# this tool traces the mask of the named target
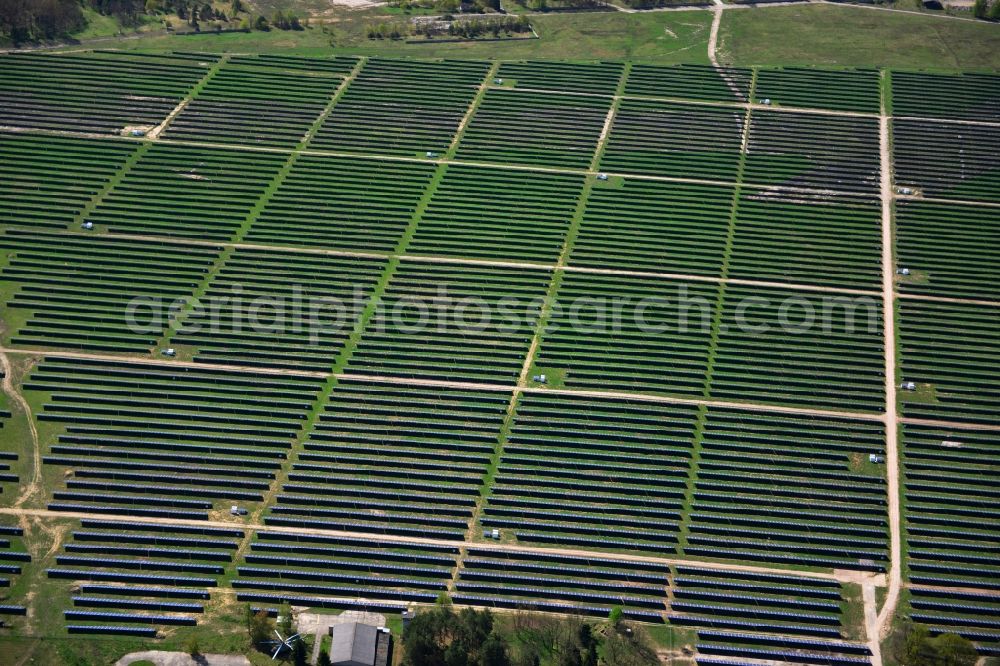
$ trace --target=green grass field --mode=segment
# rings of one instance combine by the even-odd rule
[[[278,52],[304,55],[341,54],[356,54],[398,57],[481,59],[499,57],[511,59],[639,60],[652,63],[708,63],[707,46],[711,17],[707,12],[632,14],[586,14],[537,16],[532,21],[540,39],[500,42],[434,43],[409,44],[399,41],[366,39],[365,30],[366,24],[399,19],[373,10],[342,15],[328,23],[312,25],[304,31],[281,31],[193,35],[189,36],[159,35],[103,42],[101,47],[128,50],[171,51],[176,49],[212,52]]]
[[[718,56],[721,63],[740,65],[871,67],[887,67],[949,71],[994,71],[1000,68],[1000,29],[994,24],[886,11],[848,5],[803,5],[725,12],[720,31]]]
[[[712,13],[698,10],[677,12],[551,14],[531,18],[540,39],[503,42],[438,43],[408,44],[402,41],[368,40],[364,31],[369,24],[405,20],[381,8],[362,11],[330,10],[304,30],[179,36],[162,34],[117,40],[101,16],[78,38],[104,37],[100,47],[143,51],[276,52],[311,55],[336,53],[425,58],[475,58],[585,60],[629,60],[646,63],[708,63],[707,48]],[[929,15],[876,10],[848,5],[806,5],[728,10],[720,28],[718,55],[721,63],[740,65],[801,65],[847,67],[888,66],[909,69],[994,71],[1000,67],[1000,30],[993,24]]]

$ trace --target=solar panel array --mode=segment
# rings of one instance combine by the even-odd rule
[[[985,655],[997,650],[993,437],[997,351],[992,256],[997,148],[995,76],[595,63],[416,61],[345,57],[95,54],[0,56],[0,126],[0,192],[0,300],[6,314],[3,345],[39,354],[16,378],[36,410],[50,510],[79,523],[45,571],[64,584],[57,607],[68,633],[147,637],[197,623],[218,585],[235,587],[237,600],[273,610],[282,600],[313,607],[395,611],[448,594],[460,604],[605,616],[617,605],[632,619],[695,628],[699,663],[865,663],[870,655],[849,612],[858,591],[819,574],[833,569],[880,573],[889,565],[884,447],[885,317],[897,317],[901,388],[909,614],[934,630],[965,633]],[[897,307],[883,309],[880,113],[883,86],[891,86]],[[240,301],[291,303],[284,329],[259,329],[261,309],[246,314]],[[811,567],[803,576],[718,569],[718,561]],[[20,534],[2,534],[0,552],[12,575],[26,556]],[[16,483],[24,456],[0,450],[0,483]],[[513,321],[476,321],[477,308],[516,315]],[[824,313],[826,329],[798,330],[812,312]],[[336,299],[344,307],[315,313],[308,299]],[[0,411],[3,433],[15,419],[9,405]],[[232,530],[181,521],[231,521]],[[857,298],[827,310],[829,296]],[[661,557],[689,558],[690,565],[669,566]]]
[[[239,529],[231,529],[90,519],[83,519],[45,573],[48,579],[73,583],[66,593],[72,608],[62,611],[68,633],[156,636],[158,631],[178,626],[193,626],[197,624],[239,546],[245,532]]]

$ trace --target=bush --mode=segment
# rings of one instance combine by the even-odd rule
[[[74,0],[35,0],[31,2],[0,2],[0,36],[8,36],[14,43],[42,39],[51,39],[63,36],[81,29],[86,25],[79,3]]]
[[[294,643],[292,651],[292,662],[293,666],[307,666],[308,662],[304,640],[299,640]]]
[[[483,20],[473,19],[452,22],[449,27],[449,34],[471,39],[487,34],[497,37],[502,33],[512,34],[530,32],[532,29],[528,17],[522,15],[517,17],[492,18]]]
[[[283,602],[278,609],[278,614],[280,625],[280,629],[285,638],[290,636],[295,633],[294,628],[292,610],[290,604],[287,602]]]
[[[279,11],[273,12],[271,19],[270,24],[278,29],[287,30],[302,30],[303,28],[298,17],[290,11],[285,12]]]
[[[251,643],[254,647],[259,647],[265,640],[270,640],[273,629],[273,624],[266,611],[262,609],[254,613],[248,603],[246,610],[248,635]]]
[[[409,33],[408,24],[390,24],[380,23],[378,24],[369,24],[366,28],[366,32],[368,39],[399,39]]]
[[[978,655],[973,644],[959,635],[946,633],[932,638],[929,629],[925,626],[908,623],[901,626],[892,640],[892,649],[901,666],[973,666],[977,663]]]

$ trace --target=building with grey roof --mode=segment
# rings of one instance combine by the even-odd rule
[[[386,666],[391,656],[391,634],[387,631],[363,623],[344,623],[330,626],[331,640],[330,659],[332,666]]]

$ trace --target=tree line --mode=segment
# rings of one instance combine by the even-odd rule
[[[700,2],[703,4],[711,4],[709,0],[622,0],[625,5],[634,9],[649,9],[668,6],[677,6],[685,4],[697,4]]]
[[[15,43],[54,39],[80,30],[87,24],[78,0],[0,0],[0,37]]]
[[[991,3],[987,0],[975,0],[973,7],[973,13],[976,18],[995,21],[1000,21],[1000,0],[995,0]]]
[[[251,16],[241,0],[232,0],[228,15],[220,10],[215,10],[207,3],[199,5],[197,0],[144,0],[146,14],[176,14],[180,20],[186,21],[188,25],[196,30],[200,29],[200,22],[211,21],[225,21],[229,22],[240,21],[239,29],[246,30],[268,31],[272,28],[287,30],[302,30],[303,26],[298,16],[290,11],[276,10],[269,18],[262,15]]]
[[[500,18],[480,19],[471,19],[451,22],[448,29],[448,35],[471,39],[488,35],[497,38],[502,34],[518,34],[531,32],[532,28],[527,16],[508,16]]]
[[[658,666],[660,662],[644,630],[623,621],[621,608],[615,610],[607,621],[594,623],[578,618],[562,618],[526,611],[495,616],[488,610],[476,611],[467,607],[456,613],[446,599],[431,609],[418,611],[403,632],[403,666],[538,666],[543,663],[555,666]]]
[[[501,12],[501,0],[391,0],[387,5],[407,11],[417,8],[428,9],[433,9],[442,13],[467,13],[471,12],[478,13]]]
[[[241,21],[240,28],[265,31],[274,28],[286,30],[302,30],[303,26],[298,16],[290,11],[276,11],[269,17],[249,15],[242,0],[232,0],[228,10],[217,9],[203,0],[0,0],[0,38],[17,44],[27,42],[65,38],[87,26],[84,9],[89,8],[102,15],[114,17],[121,26],[132,27],[141,25],[144,16],[162,16],[167,29],[172,29],[169,16],[173,15],[197,31],[203,23]]]
[[[580,10],[603,9],[608,7],[608,3],[604,0],[519,0],[524,7],[536,11]]]
[[[498,38],[502,35],[510,35],[533,32],[527,16],[504,16],[496,18],[431,21],[421,22],[415,25],[407,23],[384,23],[367,25],[367,35],[369,39],[399,39],[413,34],[431,38],[445,35],[467,39],[486,37]]]

